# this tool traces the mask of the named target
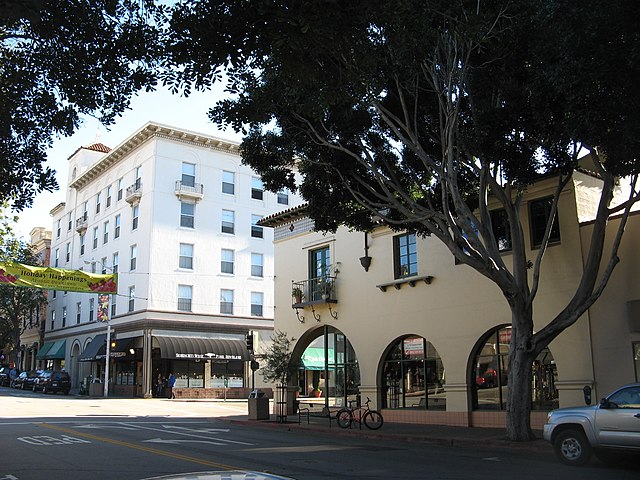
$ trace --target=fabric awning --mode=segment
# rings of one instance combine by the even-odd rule
[[[161,354],[161,358],[170,359],[206,359],[222,361],[231,360],[235,360],[246,361],[250,359],[246,344],[244,340],[220,339],[215,339],[195,337],[176,337],[154,336],[154,341],[160,349]]]
[[[65,359],[66,344],[66,340],[60,340],[58,341],[45,343],[40,351],[36,357],[39,360],[46,360]]]
[[[325,370],[325,353],[324,348],[311,347],[307,347],[303,353],[301,360],[301,366],[306,370],[318,370],[322,371]],[[329,350],[330,357],[328,358],[332,358],[333,354],[333,350]]]
[[[95,337],[80,356],[79,361],[83,362],[101,360],[105,358],[106,354],[106,334],[100,334]],[[114,347],[110,349],[110,358],[119,357],[123,357],[127,355],[127,351],[133,340],[133,338],[127,338],[123,339],[116,339]]]

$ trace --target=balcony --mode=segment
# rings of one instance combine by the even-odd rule
[[[86,232],[88,225],[87,215],[85,214],[83,217],[76,219],[76,223],[75,226],[76,232],[82,235]]]
[[[138,204],[142,195],[142,184],[139,178],[134,184],[130,186],[126,189],[125,200],[128,203],[133,205]]]
[[[323,276],[325,277],[316,278],[292,283],[292,308],[304,308],[305,306],[326,303],[338,303],[336,292],[336,276]]]
[[[179,200],[185,199],[189,199],[197,201],[201,200],[204,196],[204,188],[203,184],[191,182],[185,182],[181,180],[177,180],[175,186],[175,193]]]

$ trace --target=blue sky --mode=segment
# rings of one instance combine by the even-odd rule
[[[38,226],[52,229],[52,219],[49,214],[51,208],[66,200],[67,159],[77,148],[95,143],[99,133],[98,141],[112,148],[116,146],[145,124],[151,121],[211,135],[230,140],[240,141],[241,137],[230,129],[223,131],[209,121],[207,111],[222,94],[222,85],[212,91],[203,93],[195,92],[188,98],[173,95],[165,89],[160,89],[156,92],[142,93],[132,100],[131,108],[107,130],[95,118],[85,118],[83,125],[73,136],[57,139],[48,153],[47,165],[56,170],[56,177],[60,188],[54,193],[41,193],[35,197],[33,207],[20,213],[16,231],[18,236],[28,240],[31,229]]]

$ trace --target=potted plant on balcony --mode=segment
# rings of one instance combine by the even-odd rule
[[[319,280],[319,285],[318,285],[321,296],[323,300],[327,300],[327,299],[331,298],[332,288],[332,280],[328,277],[321,277]]]
[[[302,289],[296,286],[297,287],[293,287],[292,292],[292,296],[294,299],[294,304],[298,304],[302,303],[304,296]]]

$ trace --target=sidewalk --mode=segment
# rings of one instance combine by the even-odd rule
[[[297,415],[288,417],[287,421],[283,423],[276,422],[275,416],[271,415],[270,420],[248,420],[246,416],[227,417],[229,422],[240,424],[244,424],[262,428],[280,428],[290,430],[314,431],[319,434],[338,435],[347,435],[362,438],[389,440],[401,442],[418,442],[435,445],[457,447],[497,448],[546,453],[552,453],[552,446],[542,439],[542,431],[534,431],[537,440],[529,442],[513,442],[507,439],[506,430],[494,428],[475,428],[435,425],[386,423],[378,430],[370,430],[363,426],[356,424],[349,429],[340,428],[335,420],[330,421],[325,418],[310,418],[308,425],[304,417],[299,425]]]

